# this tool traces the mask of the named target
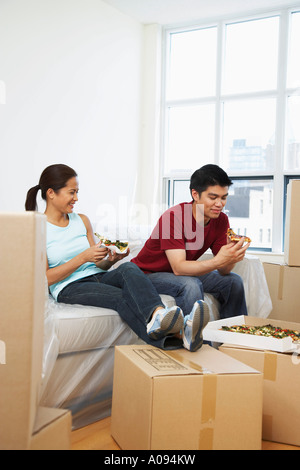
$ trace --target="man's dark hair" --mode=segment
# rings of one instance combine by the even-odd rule
[[[200,194],[204,191],[210,186],[215,186],[217,185],[223,187],[230,186],[234,183],[230,179],[225,171],[218,166],[214,164],[208,164],[195,171],[191,177],[190,182],[190,191],[195,190]]]

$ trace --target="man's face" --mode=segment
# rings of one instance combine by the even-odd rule
[[[228,186],[222,187],[217,185],[215,186],[209,186],[206,190],[202,192],[199,197],[199,193],[192,189],[192,195],[195,203],[203,205],[204,217],[204,223],[207,224],[210,219],[217,219],[225,206],[227,200],[228,192]]]

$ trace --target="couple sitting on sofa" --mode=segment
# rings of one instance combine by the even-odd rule
[[[202,332],[209,319],[208,307],[203,300],[205,292],[213,294],[220,303],[220,317],[224,318],[239,315],[247,315],[243,280],[236,274],[231,272],[235,264],[244,258],[249,243],[244,244],[244,238],[237,242],[227,240],[228,218],[222,211],[226,203],[229,187],[232,183],[227,174],[218,166],[209,164],[195,171],[190,180],[191,202],[180,204],[166,211],[160,218],[150,237],[138,255],[129,262],[121,264],[117,269],[109,270],[115,263],[128,255],[129,251],[124,254],[117,254],[95,242],[91,223],[85,215],[72,212],[78,197],[78,181],[76,172],[64,164],[55,164],[46,168],[41,175],[39,183],[28,191],[25,206],[26,210],[37,210],[37,194],[40,189],[42,197],[46,202],[45,214],[47,218],[47,279],[51,294],[58,302],[96,306],[114,309],[136,334],[147,343],[163,349],[175,349],[183,346],[190,351],[196,351],[202,346],[203,340]],[[174,297],[177,306],[166,308],[158,294],[166,294]],[[214,256],[212,259],[198,261],[199,257],[210,247]]]

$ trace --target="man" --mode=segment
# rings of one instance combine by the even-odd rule
[[[188,203],[182,203],[167,210],[160,218],[150,237],[140,252],[132,261],[140,267],[150,278],[159,294],[166,294],[174,297],[178,306],[182,309],[184,316],[183,340],[185,347],[193,351],[200,348],[203,342],[202,331],[209,319],[208,308],[203,300],[204,292],[212,294],[220,303],[220,318],[226,318],[238,315],[247,315],[243,282],[237,274],[231,272],[236,263],[243,259],[250,243],[244,244],[244,237],[238,242],[229,242],[227,235],[229,224],[228,218],[223,211],[226,203],[229,189],[232,183],[225,171],[216,165],[209,164],[195,171],[191,177],[190,186],[192,201]],[[210,248],[214,256],[206,261],[197,259]]]

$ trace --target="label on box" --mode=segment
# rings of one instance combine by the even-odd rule
[[[174,360],[169,356],[160,350],[140,349],[135,349],[134,352],[138,355],[150,365],[156,369],[156,370],[161,371],[169,372],[181,370],[189,370],[180,363]]]
[[[175,372],[182,371],[205,374],[212,374],[213,372],[198,364],[190,360],[187,360],[183,357],[176,351],[168,351],[167,354],[162,351],[158,349],[135,349],[134,352],[151,366],[160,372]]]

